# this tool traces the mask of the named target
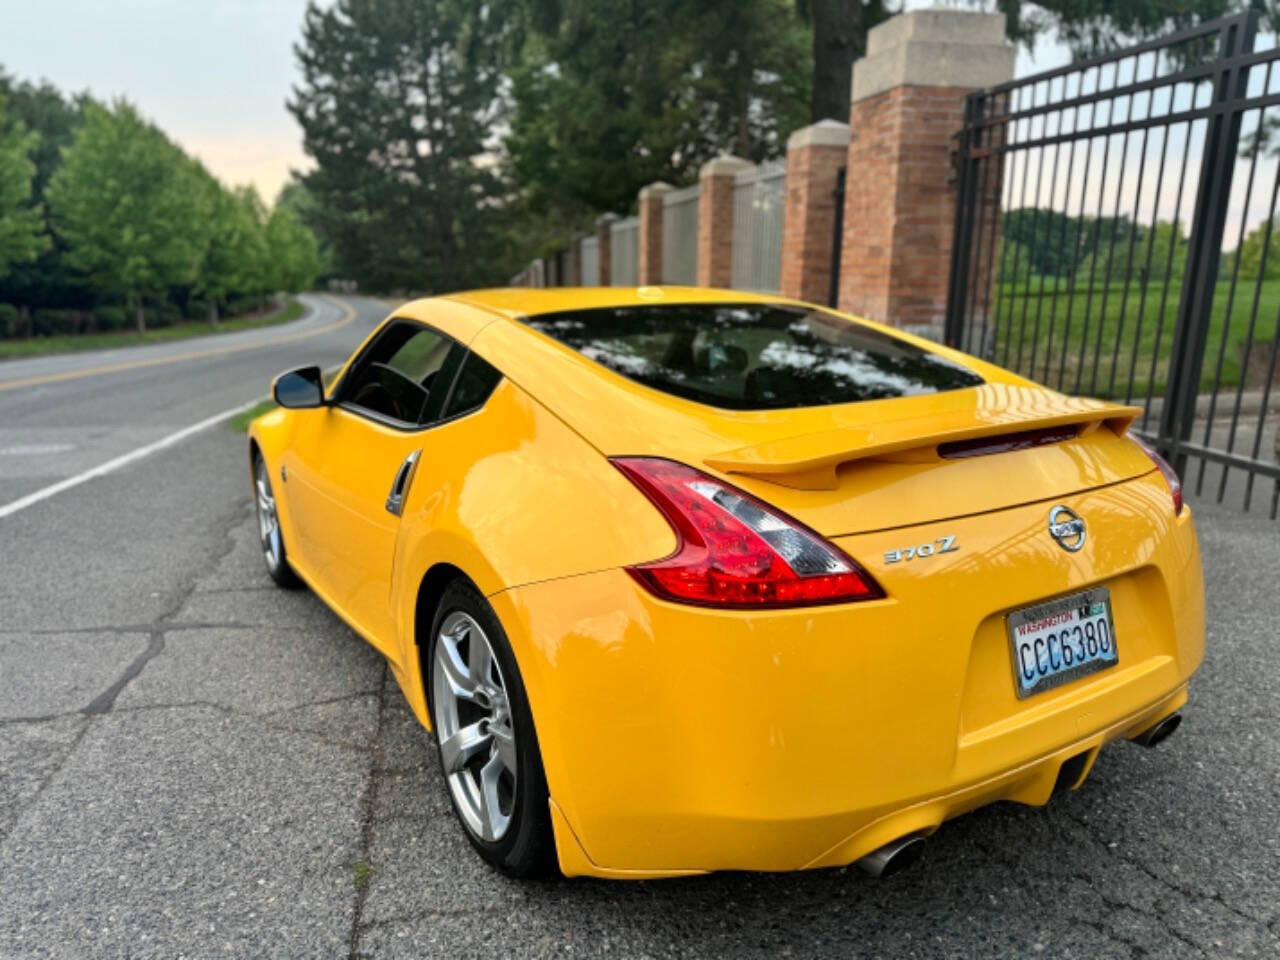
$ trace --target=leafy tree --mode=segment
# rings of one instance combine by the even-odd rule
[[[32,181],[37,169],[29,156],[38,139],[37,135],[28,132],[20,122],[12,122],[7,119],[4,97],[0,95],[0,278],[9,272],[10,264],[33,260],[47,244],[41,210],[31,205]]]
[[[237,289],[243,293],[264,296],[270,287],[271,269],[269,262],[269,251],[265,230],[267,210],[255,187],[248,185],[242,185],[232,190],[232,198],[237,207],[244,230],[242,241],[242,257],[236,277]]]
[[[1006,14],[1008,36],[1033,50],[1039,37],[1050,36],[1069,48],[1076,59],[1082,59],[1130,45],[1137,41],[1174,32],[1232,12],[1247,9],[1266,9],[1258,0],[1033,0],[968,0],[972,5],[995,8]],[[1185,55],[1195,55],[1189,49]]]
[[[45,188],[60,163],[62,150],[70,145],[75,131],[81,120],[81,110],[87,96],[65,98],[58,89],[46,81],[35,83],[19,80],[7,74],[0,67],[0,99],[6,99],[9,113],[39,137],[31,153],[31,159],[36,168],[32,184],[33,196],[42,202]]]
[[[139,332],[145,330],[144,300],[164,297],[172,286],[193,284],[203,255],[201,231],[195,228],[199,212],[190,189],[191,178],[184,154],[125,102],[120,100],[110,108],[93,102],[85,105],[84,120],[46,192],[54,231],[67,243],[67,263],[84,273],[99,290],[122,297],[136,312]]]
[[[1139,256],[1149,257],[1149,268],[1144,259],[1141,269],[1145,271],[1145,277],[1148,282],[1162,281],[1169,277],[1176,281],[1180,281],[1185,272],[1188,244],[1188,240],[1180,222],[1159,221],[1154,227],[1154,237],[1149,237],[1149,246],[1145,253],[1139,249]],[[1135,259],[1135,270],[1140,269]]]
[[[65,98],[49,83],[35,84],[10,77],[0,70],[0,98],[7,99],[7,113],[38,138],[30,154],[36,170],[31,182],[31,207],[45,208],[45,188],[61,160],[62,150],[70,145],[74,131],[81,121],[82,98]],[[43,232],[48,240],[34,260],[11,264],[7,277],[0,270],[0,302],[59,307],[87,307],[95,302],[94,290],[64,262],[65,248],[51,233],[46,222]]]
[[[726,151],[757,161],[782,155],[788,133],[806,122],[811,81],[807,34],[787,0],[650,0],[524,0],[532,30],[523,47],[521,64],[512,72],[513,117],[506,145],[513,178],[526,189],[533,214],[560,209],[567,224],[602,209],[625,213],[643,184],[660,180],[678,183],[691,181],[704,161]]]
[[[232,294],[251,291],[262,270],[254,260],[265,257],[266,248],[261,236],[261,226],[255,218],[257,211],[250,202],[242,202],[201,167],[197,174],[197,187],[206,227],[207,239],[193,292],[205,298],[208,320],[213,326],[218,323],[220,308]]]
[[[288,207],[277,204],[267,221],[265,228],[265,237],[268,254],[268,268],[270,289],[297,292],[311,286],[320,272],[320,259],[315,237]]]
[[[1119,226],[1113,231],[1106,231],[1094,251],[1081,261],[1074,276],[1077,286],[1112,284],[1162,282],[1167,278],[1180,279],[1184,272],[1187,247],[1187,241],[1180,224],[1162,221],[1154,226],[1154,236],[1150,229],[1141,227],[1133,235],[1131,223],[1128,229]]]
[[[1239,283],[1252,285],[1259,279],[1272,280],[1280,278],[1280,237],[1273,228],[1268,241],[1268,224],[1263,223],[1247,234],[1237,253],[1240,261],[1239,276]],[[1219,272],[1219,280],[1231,278],[1231,262],[1225,256]],[[1265,266],[1263,262],[1263,251],[1266,246]]]
[[[1009,237],[1004,237],[994,255],[995,259],[996,279],[998,283],[1025,286],[1037,273],[1032,262],[1027,245]]]
[[[1091,237],[1079,218],[1046,208],[1022,208],[1005,212],[1001,218],[1000,235],[1024,245],[1036,273],[1052,276],[1065,276],[1070,274],[1073,267],[1082,255],[1082,248]]]
[[[342,0],[322,6],[312,0],[305,14],[302,42],[295,48],[303,78],[288,106],[304,130],[304,145],[317,167],[301,178],[316,202],[316,224],[331,243],[339,269],[371,288],[454,289],[490,280],[504,248],[502,202],[505,190],[492,159],[493,130],[501,115],[512,9],[502,0],[480,4],[449,0]]]

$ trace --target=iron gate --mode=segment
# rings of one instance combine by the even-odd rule
[[[1272,237],[1280,184],[1280,53],[1272,38],[1259,38],[1255,13],[1221,19],[1174,35],[970,95],[957,145],[958,192],[946,328],[946,341],[1059,390],[1139,403],[1144,412],[1135,430],[1157,444],[1197,495],[1206,490],[1276,517],[1280,496],[1280,442],[1276,407],[1280,334],[1280,237]],[[1269,496],[1254,498],[1258,480],[1270,486]]]

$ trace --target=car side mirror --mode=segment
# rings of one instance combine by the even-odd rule
[[[274,380],[272,387],[272,395],[278,405],[285,408],[300,409],[321,407],[325,405],[323,378],[319,366],[310,366],[283,373]]]

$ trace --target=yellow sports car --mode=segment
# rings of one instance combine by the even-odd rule
[[[944,820],[998,799],[1038,805],[1084,781],[1103,744],[1122,738],[1152,746],[1175,729],[1205,642],[1199,543],[1175,473],[1129,432],[1137,409],[1054,393],[985,362],[885,327],[784,298],[720,290],[646,287],[483,291],[412,302],[397,310],[362,345],[327,390],[316,367],[282,374],[273,385],[279,407],[252,423],[249,453],[266,568],[280,585],[306,584],[385,656],[413,711],[435,738],[456,815],[479,854],[502,871],[642,879],[728,869],[785,870],[853,864],[881,876],[907,865]]]

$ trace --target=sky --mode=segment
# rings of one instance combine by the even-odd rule
[[[24,79],[48,79],[65,92],[89,91],[101,99],[124,96],[226,184],[254,183],[267,203],[272,202],[293,169],[306,169],[311,163],[302,150],[300,129],[284,105],[299,77],[292,48],[299,37],[306,0],[0,0],[0,66]],[[1016,75],[1023,77],[1066,64],[1071,58],[1064,47],[1045,37],[1033,53],[1020,48]],[[1247,204],[1235,189],[1229,219],[1233,227],[1243,220],[1251,226],[1266,215],[1266,191],[1260,191]],[[1130,206],[1140,156],[1129,156],[1122,206]],[[1175,216],[1171,187],[1158,205],[1160,217]],[[929,5],[927,0],[907,0],[908,9]],[[1151,217],[1151,196],[1144,219]]]
[[[306,0],[0,0],[0,65],[22,79],[48,79],[65,92],[90,91],[101,100],[123,95],[227,185],[252,182],[269,204],[287,180],[291,168],[304,169],[310,164],[302,149],[300,129],[284,105],[298,76],[291,45],[298,39]],[[1067,60],[1064,49],[1045,42],[1032,60],[1024,52],[1019,59],[1019,74],[1051,68]]]
[[[254,183],[269,204],[289,177],[290,168],[306,168],[299,127],[284,106],[298,74],[291,47],[299,35],[306,0],[0,0],[0,66],[22,79],[47,79],[65,92],[91,91],[99,99],[123,96],[227,184]]]

